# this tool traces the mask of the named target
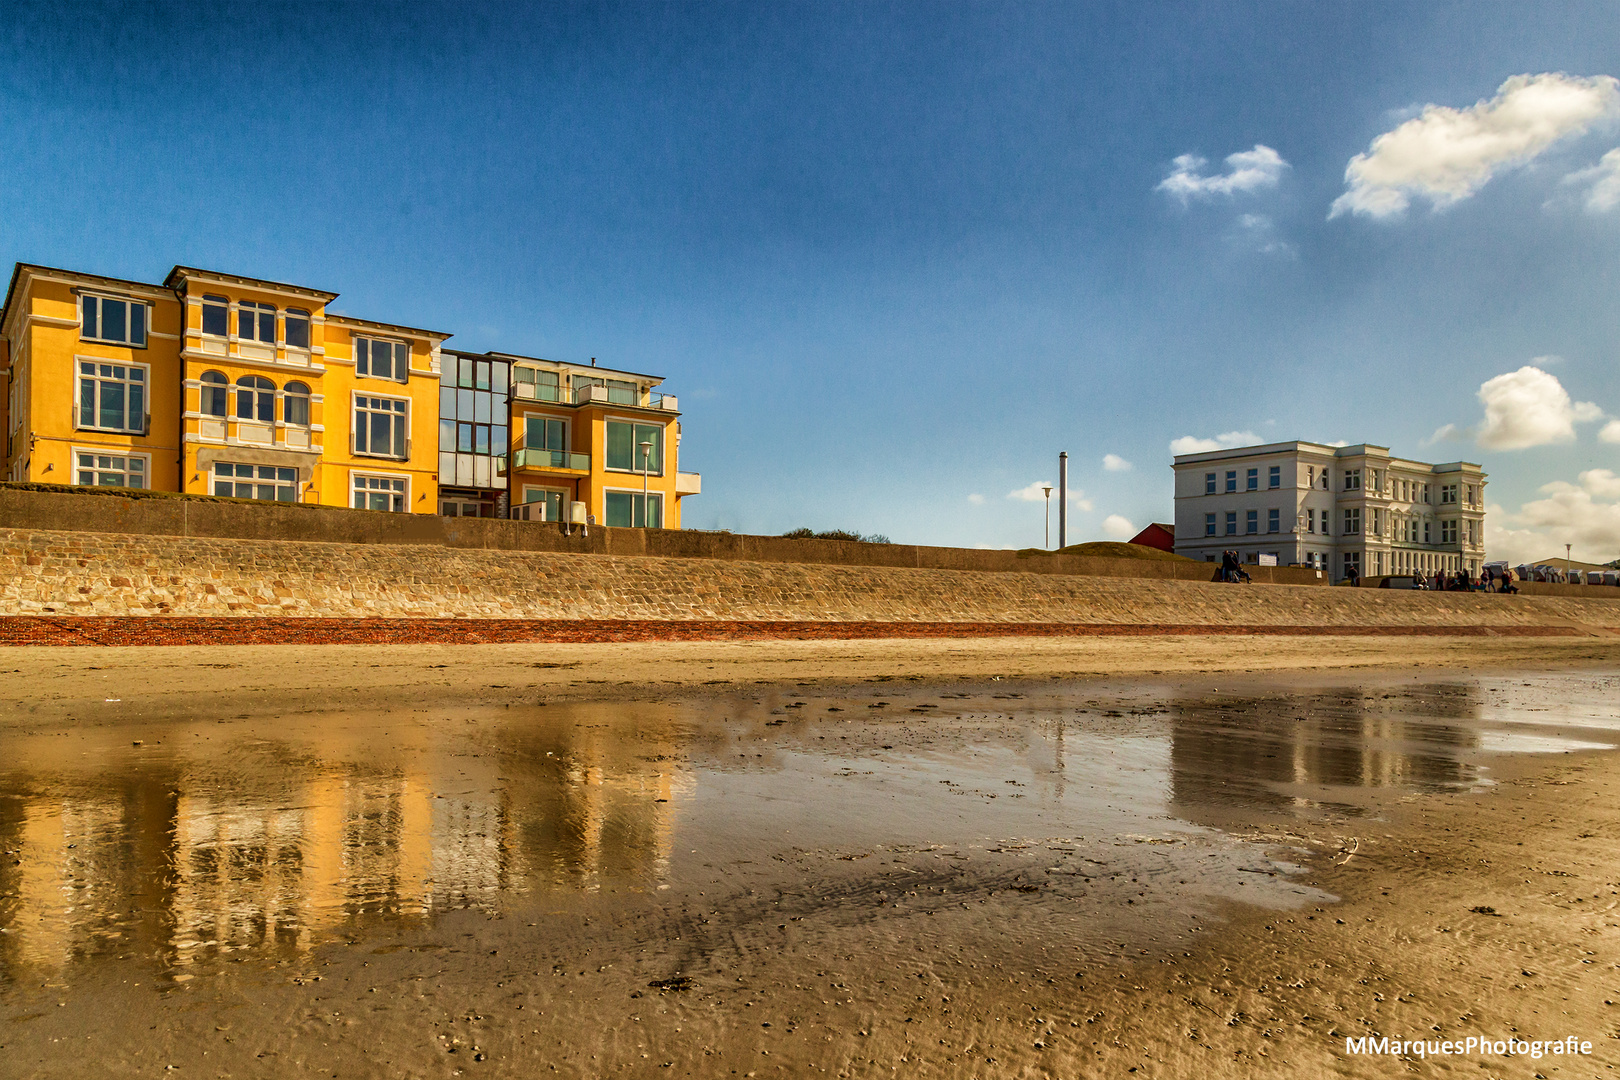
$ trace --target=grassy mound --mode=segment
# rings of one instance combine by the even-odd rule
[[[1086,556],[1139,559],[1153,561],[1197,561],[1155,548],[1123,542],[1090,542],[1066,546],[1058,552],[1048,552],[1041,549],[1022,549],[1017,554],[1023,557],[1057,553]]]

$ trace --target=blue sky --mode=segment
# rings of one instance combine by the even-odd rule
[[[454,332],[453,343],[662,373],[685,410],[682,467],[703,472],[705,494],[686,503],[687,526],[758,532],[844,527],[919,543],[1032,547],[1042,542],[1042,506],[1010,494],[1055,477],[1058,450],[1071,454],[1072,542],[1171,517],[1170,443],[1225,435],[1376,442],[1421,459],[1482,461],[1491,474],[1492,553],[1524,558],[1568,541],[1589,558],[1620,556],[1620,303],[1620,124],[1620,14],[1612,5],[1104,4],[777,4],[673,5],[9,5],[0,35],[0,257],[156,281],[176,262],[333,289],[340,311]]]

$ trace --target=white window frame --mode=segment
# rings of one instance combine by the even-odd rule
[[[278,309],[273,305],[255,301],[238,300],[235,305],[237,318],[236,337],[238,341],[244,341],[262,345],[276,346],[279,336],[278,330],[279,314]],[[254,312],[254,333],[250,335],[242,334],[242,315],[248,311]],[[268,312],[271,318],[271,337],[267,340],[259,336],[262,316]]]
[[[72,405],[76,429],[82,430],[141,435],[148,434],[152,391],[151,382],[151,366],[146,363],[117,360],[101,357],[75,355],[74,362],[75,377],[72,383]],[[97,380],[122,381],[126,387],[132,384],[127,380],[116,380],[111,376],[85,376],[80,365],[87,363],[139,369],[143,372],[143,405],[139,420],[139,426],[109,428],[88,422],[81,407],[82,393],[82,379],[93,378]],[[90,420],[94,420],[99,412],[99,407],[92,409]],[[128,396],[126,388],[126,417],[128,414]],[[99,406],[99,388],[96,398]]]
[[[570,502],[572,501],[572,491],[567,488],[539,485],[523,484],[521,488],[521,504],[526,505],[532,502],[540,501],[544,496],[555,494],[560,496],[561,503],[559,511],[559,521],[566,521]],[[604,518],[605,516],[605,501],[604,503]]]
[[[350,426],[350,449],[354,456],[383,460],[404,461],[410,460],[412,449],[411,424],[412,400],[406,397],[361,392],[357,390],[351,393]],[[402,402],[406,405],[403,412],[366,409],[371,415],[387,415],[402,420],[404,427],[404,454],[380,454],[360,448],[358,416],[362,399]],[[370,432],[370,425],[368,421],[368,437]]]
[[[398,509],[384,512],[410,513],[411,501],[411,478],[409,474],[357,469],[350,470],[348,482],[349,497],[347,505],[351,508],[372,509],[368,507],[354,507],[354,498],[357,490],[365,490],[369,493],[371,489],[357,489],[357,481],[373,479],[385,480],[391,482],[404,481],[403,492],[388,492],[401,495]]]
[[[208,492],[212,495],[221,495],[216,486],[223,480],[228,480],[234,489],[238,483],[245,482],[252,483],[254,487],[264,486],[266,481],[256,476],[243,478],[235,475],[223,478],[219,474],[219,467],[223,465],[233,468],[248,468],[256,471],[263,468],[291,471],[293,475],[291,481],[285,483],[278,478],[267,482],[274,488],[289,487],[293,497],[289,500],[275,499],[261,499],[256,495],[244,496],[233,494],[224,497],[249,498],[258,501],[285,503],[296,503],[301,501],[302,487],[296,468],[289,469],[285,466],[254,465],[246,462],[215,461],[210,468]]]
[[[201,333],[203,337],[219,340],[228,339],[231,335],[230,325],[232,310],[232,303],[228,297],[222,297],[216,294],[205,294],[200,300],[200,321]],[[222,308],[224,312],[225,328],[224,333],[212,333],[205,328],[208,308]]]
[[[649,489],[645,493],[647,500],[657,500],[660,507],[659,522],[658,526],[646,526],[645,521],[647,516],[644,509],[644,524],[640,526],[631,525],[630,528],[665,528],[665,520],[663,492]],[[612,494],[621,494],[636,497],[643,497],[644,491],[638,488],[611,488],[603,488],[602,521],[606,526],[606,517],[607,497]],[[632,504],[632,523],[633,519],[633,502]]]
[[[1362,513],[1359,507],[1344,508],[1341,535],[1360,535],[1362,527]]]
[[[81,454],[124,459],[126,463],[123,470],[96,468],[89,470],[95,472],[109,472],[120,471],[127,477],[129,473],[127,463],[129,459],[140,459],[143,463],[143,475],[146,482],[141,488],[130,488],[134,490],[150,490],[151,478],[151,454],[142,452],[137,452],[121,447],[117,448],[75,445],[71,447],[72,461],[70,468],[73,486],[116,487],[121,485],[84,484],[79,481],[80,465],[79,458]],[[126,483],[123,487],[132,487]]]
[[[1362,469],[1348,469],[1344,471],[1344,491],[1353,491],[1362,489]]]
[[[146,349],[150,340],[153,306],[149,301],[139,300],[129,296],[109,292],[81,291],[79,295],[78,309],[80,340],[131,348]],[[138,343],[127,335],[131,322],[127,312],[125,320],[126,335],[125,339],[113,339],[101,335],[100,330],[105,320],[100,303],[108,300],[126,304],[132,309],[137,306],[144,309],[142,338]],[[84,310],[86,300],[95,300],[97,304],[97,335],[86,334]]]
[[[409,341],[380,335],[353,333],[351,337],[352,355],[357,378],[367,378],[403,384],[408,382],[411,368],[412,347]],[[388,375],[380,375],[371,371],[370,350],[372,342],[382,342],[388,344],[393,352],[393,366]],[[400,358],[397,351],[402,346],[404,350],[404,365],[405,377],[401,378],[397,374]],[[360,342],[365,342],[366,358],[364,370],[360,359],[361,349]]]
[[[603,443],[602,468],[604,472],[612,472],[618,475],[642,476],[643,472],[639,466],[639,444],[635,439],[635,427],[640,426],[660,429],[660,445],[659,449],[660,467],[657,472],[649,471],[644,475],[651,476],[664,477],[668,462],[669,440],[666,425],[660,422],[654,422],[643,419],[619,416],[606,416],[603,422]],[[632,469],[624,469],[607,466],[607,424],[629,424],[632,428]]]

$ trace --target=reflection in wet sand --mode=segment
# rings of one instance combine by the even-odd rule
[[[181,969],[200,955],[243,950],[302,952],[325,932],[371,916],[416,917],[467,907],[490,907],[500,897],[545,888],[596,890],[608,882],[653,887],[668,874],[674,797],[685,788],[684,765],[666,752],[649,761],[627,752],[624,739],[563,731],[540,740],[515,737],[488,753],[404,753],[388,764],[369,765],[331,745],[316,756],[309,747],[252,740],[207,752],[167,755],[122,778],[68,763],[49,751],[19,757],[35,767],[6,777],[0,803],[0,841],[6,854],[0,873],[0,963],[11,976],[34,967],[58,969],[76,960],[101,955],[147,953]]]
[[[1347,688],[1255,698],[1208,695],[1171,702],[1173,805],[1191,820],[1203,820],[1207,810],[1222,808],[1289,810],[1328,806],[1353,812],[1354,807],[1333,796],[1334,790],[1392,788],[1429,792],[1465,787],[1478,781],[1478,768],[1465,753],[1478,748],[1481,694],[1471,683],[1433,684],[1390,692]]]

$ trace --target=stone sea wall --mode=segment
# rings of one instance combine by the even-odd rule
[[[1278,585],[1237,585],[1082,575],[468,549],[419,544],[359,544],[0,529],[0,616],[134,616],[570,620],[1017,623],[1240,627],[1463,627],[1499,629],[1558,626],[1605,633],[1620,628],[1620,597],[1475,595]]]

